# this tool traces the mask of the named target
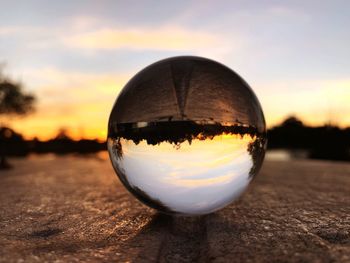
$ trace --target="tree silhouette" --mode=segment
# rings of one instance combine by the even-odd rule
[[[295,116],[291,116],[287,117],[282,123],[281,126],[286,127],[303,127],[304,125],[302,121]]]
[[[4,76],[0,70],[0,116],[3,115],[7,116],[16,115],[24,115],[34,110],[34,105],[35,99],[34,95],[25,92],[21,83],[14,81],[9,78]],[[6,142],[9,138],[9,132],[0,132],[0,169],[9,168],[10,166],[6,160],[6,149],[7,147]],[[6,128],[0,126],[0,131],[6,131]]]

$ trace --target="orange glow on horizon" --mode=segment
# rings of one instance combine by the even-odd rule
[[[77,140],[84,138],[106,141],[109,114],[118,95],[122,88],[134,73],[126,74],[85,74],[77,72],[64,72],[56,69],[48,68],[40,71],[36,70],[26,72],[25,79],[28,84],[35,85],[35,89],[31,86],[27,86],[38,98],[35,112],[25,117],[0,116],[0,122],[2,126],[9,126],[29,140],[35,137],[41,140],[47,140],[55,137],[60,129],[64,128],[72,139]],[[297,93],[290,90],[285,94],[258,94],[263,108],[268,129],[283,122],[286,117],[293,115],[300,119],[307,126],[322,126],[326,124],[338,125],[342,128],[348,127],[350,123],[350,109],[348,105],[350,98],[350,80],[343,80],[317,81],[302,82],[297,85],[302,86],[311,86],[312,90],[305,89],[302,93]]]
[[[105,141],[107,137],[107,133],[109,110],[105,109],[103,113],[101,109],[99,116],[91,116],[88,119],[82,118],[80,114],[64,114],[60,115],[56,113],[54,117],[45,116],[45,114],[35,114],[25,117],[10,119],[2,122],[2,126],[8,126],[15,130],[15,132],[22,134],[25,139],[30,139],[37,138],[44,141],[54,138],[62,128],[66,131],[68,136],[74,140],[87,139],[97,139],[100,141]],[[342,128],[348,127],[347,123],[331,123],[324,118],[324,116],[317,116],[296,114],[296,116],[302,120],[305,125],[312,126],[322,126],[326,124],[331,124],[340,126]],[[279,124],[285,119],[276,116],[276,118],[267,123],[267,127],[270,128]],[[224,134],[213,138],[217,140],[221,137],[232,136]],[[85,107],[89,108],[86,104]],[[101,104],[99,107],[103,107]]]

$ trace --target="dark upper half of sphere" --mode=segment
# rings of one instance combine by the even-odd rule
[[[120,94],[112,110],[110,118],[110,124],[123,123],[169,121],[184,121],[189,120],[193,121],[214,122],[231,125],[240,124],[256,127],[260,132],[265,132],[265,122],[262,110],[257,98],[247,83],[237,74],[222,64],[204,58],[188,56],[168,58],[152,64],[141,71],[128,82]]]

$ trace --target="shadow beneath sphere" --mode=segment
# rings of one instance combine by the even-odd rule
[[[132,238],[127,241],[124,245],[126,249],[134,248],[138,250],[137,255],[133,258],[132,262],[143,262],[147,261],[166,262],[209,262],[209,257],[208,252],[209,250],[207,229],[211,221],[222,226],[220,228],[231,228],[235,226],[223,226],[222,224],[228,223],[219,216],[219,214],[213,214],[202,216],[191,217],[177,216],[173,216],[157,213],[150,222],[146,225]]]

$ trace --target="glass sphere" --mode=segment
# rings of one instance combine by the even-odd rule
[[[112,164],[118,176],[127,189],[142,202],[162,212],[170,214],[197,215],[210,213],[226,206],[239,197],[260,169],[264,158],[266,141],[266,127],[263,113],[257,98],[246,82],[232,70],[221,64],[205,58],[187,56],[169,58],[155,63],[142,70],[127,83],[117,99],[110,115],[108,127],[108,150]]]

